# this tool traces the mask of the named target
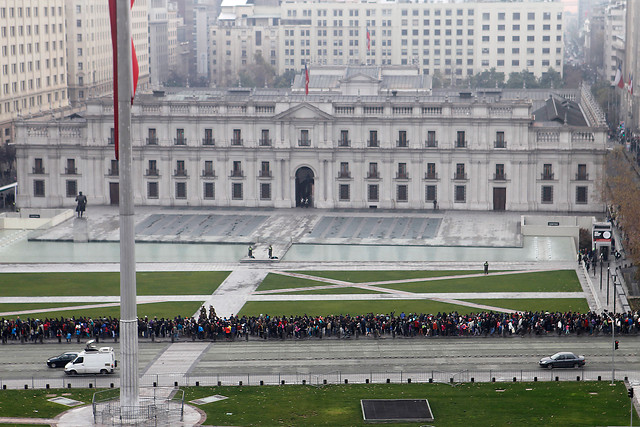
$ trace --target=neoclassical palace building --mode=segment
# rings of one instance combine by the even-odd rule
[[[132,114],[134,197],[137,205],[216,207],[263,207],[290,208],[302,204],[317,208],[433,209],[436,204],[440,209],[586,212],[602,210],[597,190],[606,149],[607,127],[587,88],[564,90],[506,90],[497,89],[432,91],[430,79],[413,67],[368,67],[322,67],[310,69],[307,93],[304,73],[297,76],[290,89],[187,89],[136,96]],[[18,207],[74,207],[76,194],[81,190],[93,205],[118,203],[119,186],[118,165],[113,152],[113,103],[108,97],[88,102],[86,111],[61,119],[23,119],[17,123]]]

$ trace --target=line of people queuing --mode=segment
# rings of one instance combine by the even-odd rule
[[[600,315],[594,312],[582,313],[517,312],[511,313],[483,312],[472,314],[447,313],[427,314],[402,313],[353,315],[301,316],[273,316],[267,315],[218,317],[211,306],[208,312],[203,306],[198,317],[176,317],[172,319],[146,317],[138,319],[138,334],[141,339],[201,340],[276,339],[391,337],[438,337],[538,335],[595,335],[611,333],[612,322],[608,315]],[[119,336],[119,323],[117,318],[96,318],[75,317],[64,319],[1,319],[3,344],[13,341],[41,343],[45,340],[56,340],[60,342],[79,342],[86,339],[107,340],[117,341]],[[640,317],[638,312],[627,312],[614,315],[616,334],[637,334],[640,329]]]

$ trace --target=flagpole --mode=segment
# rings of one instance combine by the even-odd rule
[[[138,350],[135,260],[134,213],[132,177],[131,107],[132,93],[132,56],[129,0],[117,1],[117,77],[118,104],[119,154],[119,203],[120,225],[120,291],[121,317],[120,321],[121,353],[120,368],[121,374],[120,403],[122,409],[132,411],[139,401]]]

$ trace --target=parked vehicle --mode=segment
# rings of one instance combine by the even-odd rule
[[[545,357],[541,359],[539,363],[540,367],[549,369],[561,367],[574,368],[581,367],[585,365],[585,359],[583,355],[577,356],[571,352],[559,352],[549,357]]]
[[[51,368],[63,368],[68,363],[73,360],[78,356],[79,352],[76,351],[72,352],[66,352],[54,357],[49,358],[46,362],[47,366]]]
[[[90,340],[87,344],[85,350],[78,354],[76,358],[65,366],[65,373],[69,375],[84,374],[104,374],[113,373],[117,364],[114,351],[112,347],[96,347],[94,340]]]

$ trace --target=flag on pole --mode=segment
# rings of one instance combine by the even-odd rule
[[[630,76],[629,85],[629,91],[630,95],[633,95],[633,77],[631,72]]]
[[[369,29],[367,28],[366,32],[367,44],[367,50],[370,51],[371,39],[371,37]]]
[[[307,65],[305,62],[305,95],[308,95],[309,91],[309,74]]]
[[[632,75],[633,74],[629,73],[629,77],[627,85],[627,90],[630,95],[632,91]]]
[[[616,86],[622,89],[623,87],[624,89],[624,80],[622,75],[621,64],[620,64],[616,72],[616,73],[614,81],[614,86]]]
[[[117,15],[117,7],[116,6],[117,0],[109,0],[109,11],[112,43],[113,61],[114,113],[114,137],[115,159],[119,160],[119,146],[118,123],[119,119],[118,110],[118,77],[117,54],[118,49],[117,42],[117,23],[116,19]],[[132,64],[132,83],[131,93],[132,95],[131,102],[132,104],[136,92],[139,73],[139,68],[133,40],[131,38]],[[130,8],[132,8],[135,0],[131,0]]]

